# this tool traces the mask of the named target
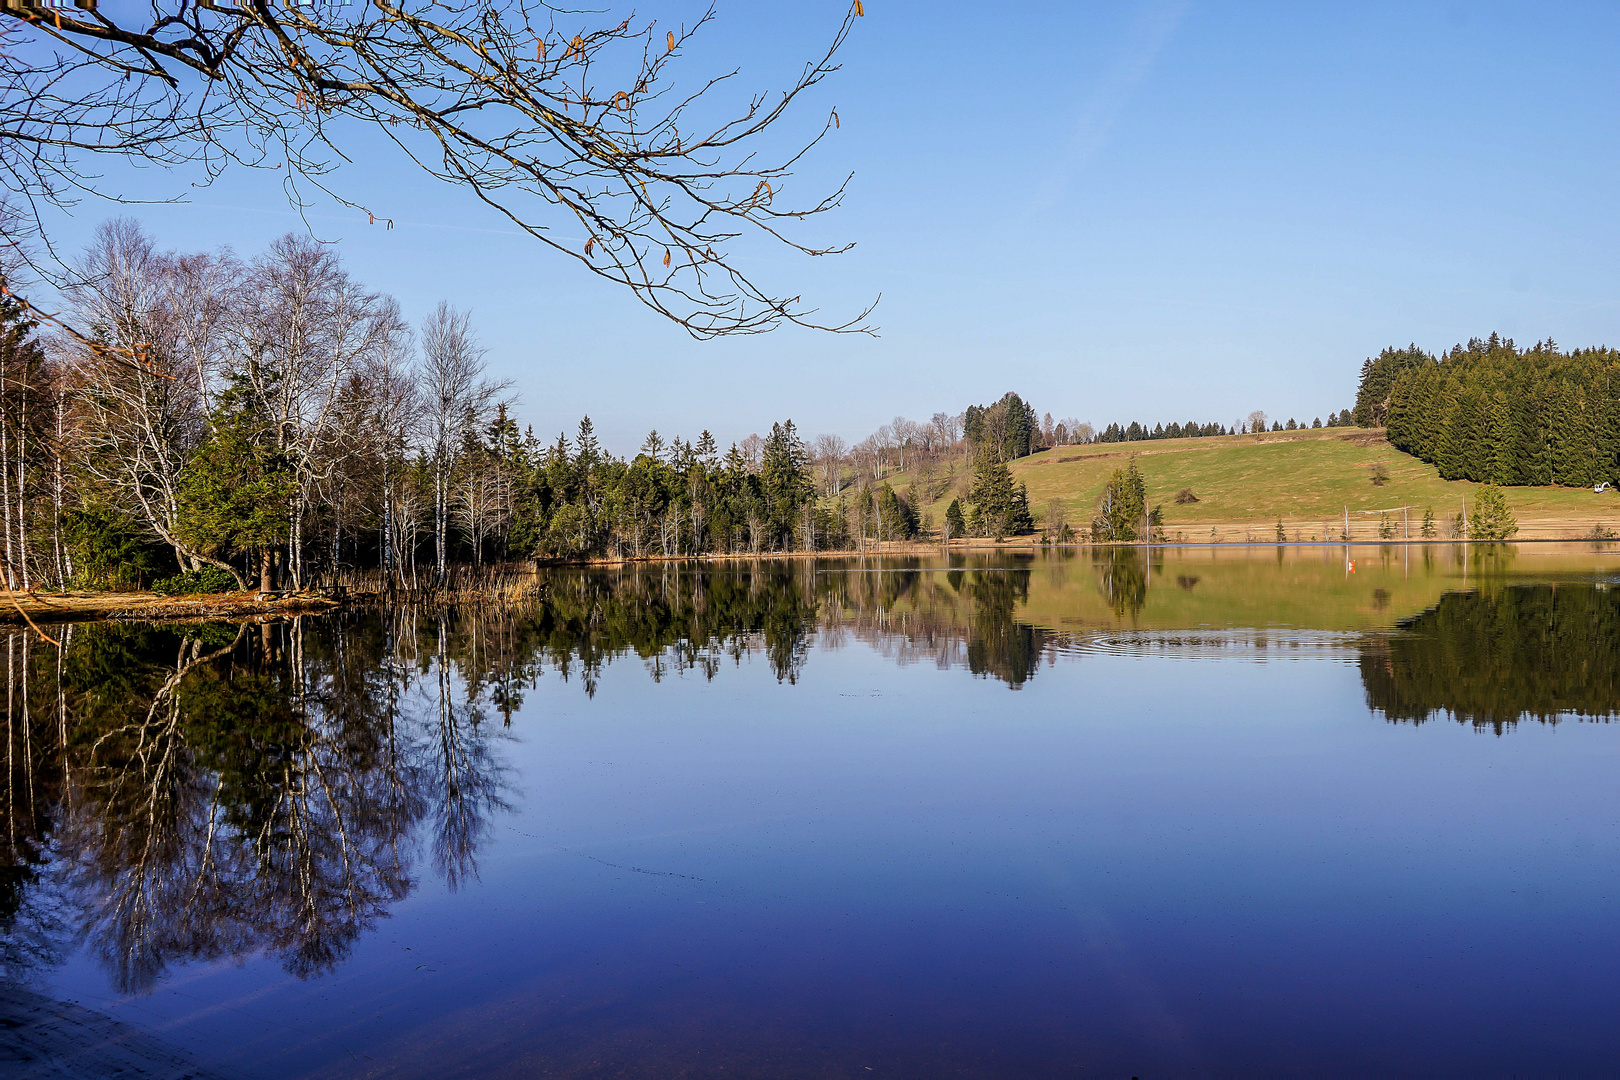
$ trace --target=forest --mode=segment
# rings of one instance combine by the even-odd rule
[[[9,587],[156,588],[166,592],[301,589],[362,570],[400,588],[433,588],[457,564],[849,549],[927,535],[1014,535],[1034,527],[1026,495],[1012,480],[1005,462],[1061,440],[1088,437],[1085,424],[1043,420],[1016,394],[921,424],[898,418],[853,448],[831,435],[807,442],[790,419],[723,449],[707,430],[691,440],[650,432],[635,455],[618,457],[601,446],[590,418],[549,440],[518,424],[511,388],[490,376],[470,315],[442,304],[418,327],[406,322],[396,301],[355,281],[332,248],[291,233],[257,255],[161,252],[135,221],[105,223],[74,263],[61,312],[46,313],[0,294],[0,520]],[[951,488],[960,493],[946,522],[926,521],[914,508]]]
[[[1592,486],[1620,479],[1620,353],[1605,347],[1564,352],[1550,339],[1523,349],[1494,333],[1487,339],[1472,339],[1437,358],[1412,345],[1402,349],[1389,348],[1363,364],[1354,417],[1361,426],[1386,426],[1392,445],[1438,468],[1441,477],[1504,485]]]

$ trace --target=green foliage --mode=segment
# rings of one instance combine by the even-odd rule
[[[1033,527],[1033,519],[1028,506],[1027,488],[1023,484],[1013,485],[1010,469],[989,450],[977,455],[972,486],[967,497],[972,510],[969,526],[976,535],[998,537],[1029,532]]]
[[[1385,425],[1390,414],[1392,393],[1397,380],[1402,373],[1433,359],[1414,344],[1403,350],[1387,348],[1376,358],[1370,358],[1364,362],[1353,415],[1355,424],[1362,427],[1376,427]]]
[[[1133,459],[1127,468],[1116,469],[1105,487],[1091,526],[1091,539],[1096,542],[1129,542],[1144,538],[1146,530],[1160,527],[1162,520],[1159,509],[1155,507],[1148,519],[1145,481]]]
[[[236,580],[226,571],[214,566],[205,566],[199,570],[189,571],[155,581],[152,585],[152,591],[164,596],[225,593],[238,589]]]
[[[1009,392],[991,406],[969,406],[964,413],[963,434],[976,456],[987,455],[997,461],[1007,461],[1026,456],[1040,447],[1040,424],[1034,409],[1014,392]]]
[[[84,586],[114,588],[137,585],[152,576],[161,567],[160,556],[148,539],[142,536],[131,517],[103,503],[92,503],[82,508],[66,510],[63,516],[63,538],[72,562],[75,582]]]
[[[1365,403],[1370,416],[1386,409],[1389,440],[1395,447],[1435,465],[1444,479],[1466,479],[1488,484],[1589,486],[1620,477],[1620,351],[1593,348],[1564,353],[1550,339],[1523,350],[1494,334],[1487,340],[1475,339],[1437,359],[1412,349],[1386,355],[1364,372],[1357,410]]]
[[[876,495],[878,519],[882,529],[882,539],[910,539],[918,533],[918,521],[916,513],[909,501],[898,496],[886,481]]]
[[[962,509],[960,499],[953,498],[945,513],[945,522],[948,538],[956,538],[966,535],[967,528]]]
[[[1476,494],[1468,520],[1469,538],[1482,540],[1505,540],[1518,532],[1517,522],[1501,490],[1493,485],[1482,488]]]
[[[1436,519],[1432,506],[1425,509],[1420,528],[1420,537],[1427,539],[1433,539],[1436,535]]]
[[[238,383],[223,394],[208,434],[181,475],[177,531],[183,541],[222,560],[247,550],[284,543],[289,533],[289,505],[297,484],[289,463],[277,450],[262,408],[244,383]]]

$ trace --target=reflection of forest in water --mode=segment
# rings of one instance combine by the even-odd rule
[[[1028,567],[958,561],[778,562],[716,568],[673,565],[552,574],[545,602],[529,607],[364,611],[246,624],[167,625],[85,624],[64,628],[59,647],[22,631],[8,634],[6,846],[0,857],[0,974],[57,962],[80,944],[101,960],[121,990],[150,989],[177,962],[267,953],[301,976],[336,966],[374,922],[429,874],[453,887],[477,874],[477,852],[506,793],[499,742],[527,687],[546,670],[593,694],[607,664],[632,657],[656,680],[680,674],[715,679],[725,667],[761,656],[779,681],[796,682],[812,652],[859,641],[897,662],[962,668],[1018,689],[1063,648],[1066,636],[1015,618],[1041,580]],[[1620,665],[1620,592],[1575,583],[1450,594],[1396,633],[1363,639],[1358,647],[1368,705],[1394,721],[1418,722],[1443,713],[1498,730],[1522,717],[1613,716]],[[1152,588],[1189,588],[1141,551],[1114,548],[1071,561],[1121,619],[1134,618]]]
[[[10,634],[5,858],[0,881],[1,959],[6,973],[56,962],[80,942],[102,960],[120,991],[148,990],[174,962],[268,952],[298,975],[318,974],[341,962],[358,937],[413,887],[422,846],[434,872],[453,886],[476,872],[476,849],[501,801],[502,778],[485,712],[513,696],[494,679],[452,685],[446,648],[479,649],[481,633],[459,633],[447,617],[427,622],[403,612],[398,618],[356,617],[174,627],[85,624],[64,629],[59,646]]]
[[[956,570],[941,585],[967,623],[917,617],[897,625],[893,609],[929,587],[923,573],[828,574],[811,563],[777,563],[711,572],[675,567],[557,575],[545,603],[523,608],[363,611],[243,624],[81,624],[62,628],[58,645],[21,631],[7,634],[8,674],[4,852],[0,856],[0,976],[57,963],[80,944],[101,960],[120,991],[150,990],[178,962],[267,954],[303,977],[340,964],[357,939],[429,872],[454,887],[477,873],[477,852],[506,791],[498,743],[527,686],[547,668],[593,694],[606,663],[638,657],[655,679],[687,670],[712,679],[727,664],[762,655],[778,680],[796,681],[819,628],[831,647],[842,637],[898,641],[1017,685],[1033,671],[1041,648],[1037,635],[1010,618],[1028,572]]]
[[[1607,720],[1620,713],[1620,593],[1606,584],[1507,585],[1476,592],[1448,592],[1433,609],[1403,623],[1398,633],[1372,641],[1361,650],[1360,668],[1368,705],[1394,722],[1419,723],[1442,715],[1500,732],[1525,718],[1554,723],[1562,716]]]

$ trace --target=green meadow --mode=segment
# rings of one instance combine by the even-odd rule
[[[1144,476],[1151,505],[1161,508],[1168,536],[1193,541],[1207,539],[1211,526],[1244,526],[1256,540],[1274,539],[1276,521],[1282,520],[1289,539],[1338,538],[1346,510],[1351,515],[1352,537],[1370,540],[1376,533],[1381,511],[1410,506],[1412,536],[1417,536],[1424,509],[1433,509],[1442,538],[1446,518],[1461,511],[1481,485],[1441,479],[1435,468],[1389,446],[1381,431],[1357,429],[1310,429],[1291,432],[1051,448],[1010,463],[1013,478],[1027,485],[1030,504],[1038,522],[1045,520],[1054,499],[1062,504],[1068,522],[1078,528],[1089,522],[1110,474],[1134,461]],[[1620,530],[1620,493],[1595,494],[1588,488],[1514,487],[1504,491],[1522,526],[1540,522],[1546,535],[1569,539],[1585,534],[1596,520]],[[965,493],[968,481],[959,464],[955,483],[938,498],[919,507],[938,525],[951,498]],[[890,481],[899,491],[912,479],[903,475]],[[1198,501],[1176,502],[1177,494],[1186,491]],[[1223,527],[1221,540],[1244,539]],[[1383,483],[1374,483],[1375,466],[1382,466]],[[1400,527],[1400,513],[1390,517]]]

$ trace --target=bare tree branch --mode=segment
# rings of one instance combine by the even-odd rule
[[[839,206],[848,180],[827,194],[792,203],[788,189],[795,166],[841,122],[831,110],[814,136],[771,159],[761,157],[770,132],[800,98],[839,68],[835,59],[862,8],[852,3],[827,48],[779,93],[755,95],[728,111],[714,97],[738,72],[726,72],[684,90],[674,64],[714,15],[712,7],[691,27],[664,29],[655,22],[578,26],[583,14],[529,0],[480,0],[458,7],[422,0],[377,0],[357,5],[182,0],[171,13],[153,5],[151,23],[121,22],[98,10],[46,9],[11,0],[0,12],[0,171],[38,225],[43,209],[70,204],[87,193],[116,198],[83,165],[101,154],[167,167],[194,166],[210,181],[231,163],[281,170],[290,201],[301,210],[309,206],[306,185],[378,218],[334,189],[331,176],[366,130],[381,130],[410,160],[435,177],[466,188],[530,235],[634,295],[699,338],[766,331],[786,322],[833,331],[871,333],[870,306],[850,319],[823,320],[799,296],[772,292],[745,272],[739,246],[760,238],[811,256],[842,253],[852,245],[813,245],[790,236],[790,227]]]

